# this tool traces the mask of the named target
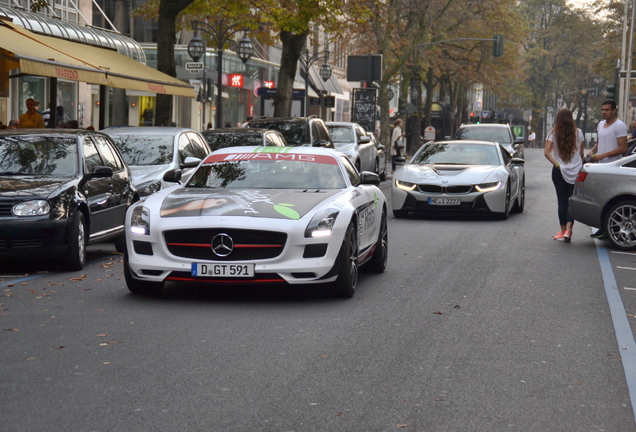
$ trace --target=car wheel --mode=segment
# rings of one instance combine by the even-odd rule
[[[81,270],[85,264],[86,256],[86,227],[84,217],[82,212],[78,211],[73,219],[69,232],[69,242],[67,251],[64,257],[64,268],[71,271]]]
[[[377,174],[378,176],[380,175],[379,168],[379,160],[377,159],[375,159],[374,164],[373,172]]]
[[[610,243],[617,249],[624,251],[636,250],[636,201],[632,200],[627,200],[615,204],[610,210],[606,219],[605,228]]]
[[[120,236],[116,237],[113,241],[116,251],[123,254],[126,250],[126,241],[125,234],[121,234]]]
[[[129,259],[127,251],[124,254],[124,275],[126,284],[130,292],[134,294],[151,295],[158,295],[162,293],[164,282],[153,282],[138,280],[133,277],[128,263]]]
[[[387,177],[386,166],[385,164],[385,167],[383,171],[379,176],[381,181],[386,181]]]
[[[394,208],[393,213],[394,217],[397,218],[401,219],[402,218],[406,218],[408,215],[409,211],[400,209],[401,210],[395,210]]]
[[[353,221],[347,229],[342,247],[338,257],[340,261],[340,269],[337,280],[334,283],[334,289],[335,293],[338,297],[349,298],[353,297],[356,288],[358,276],[358,239]]]
[[[504,211],[503,213],[496,213],[496,216],[501,220],[506,220],[509,218],[510,210],[510,195],[511,195],[510,191],[510,187],[508,186],[506,193]]]
[[[369,270],[375,273],[381,273],[385,271],[388,260],[388,240],[387,217],[386,210],[383,210],[378,238],[376,245],[376,248],[372,257],[368,264]]]
[[[517,203],[515,205],[515,212],[520,213],[524,212],[525,204],[525,175],[522,180],[520,191]]]

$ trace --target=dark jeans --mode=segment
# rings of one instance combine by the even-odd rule
[[[552,180],[556,190],[558,205],[558,216],[560,225],[565,226],[567,222],[572,222],[574,221],[569,212],[569,199],[573,194],[574,188],[574,184],[567,183],[563,178],[560,169],[556,167],[553,167],[552,174]]]
[[[393,156],[392,157],[392,170],[395,171],[396,169],[396,164],[395,159],[400,157],[402,156],[401,151],[402,153],[402,148],[398,147],[394,147],[395,149],[396,154]]]

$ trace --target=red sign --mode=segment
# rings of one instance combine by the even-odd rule
[[[244,78],[244,76],[240,74],[229,74],[229,86],[233,87],[242,88],[243,88]]]
[[[263,87],[271,89],[271,88],[275,88],[275,82],[273,81],[265,81],[267,80],[263,81]]]

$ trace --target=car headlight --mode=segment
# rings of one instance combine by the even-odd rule
[[[14,205],[12,209],[12,213],[16,216],[37,216],[46,215],[50,213],[51,207],[49,203],[45,200],[34,200],[24,202]]]
[[[141,206],[137,206],[132,210],[130,229],[131,233],[142,235],[149,235],[150,225],[150,213],[147,207]]]
[[[139,196],[142,197],[148,196],[160,190],[162,185],[160,180],[154,180],[147,182],[136,187],[138,192]]]
[[[475,188],[480,192],[489,192],[494,191],[501,188],[502,182],[489,182],[491,183],[486,183],[475,185]]]
[[[330,236],[337,217],[340,211],[336,209],[327,209],[319,212],[312,218],[305,231],[305,238],[325,237]]]
[[[396,187],[403,190],[407,191],[411,191],[415,189],[417,185],[413,183],[399,180],[396,179],[395,182]]]

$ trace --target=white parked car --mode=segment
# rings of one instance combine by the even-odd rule
[[[120,127],[104,129],[102,132],[110,136],[117,145],[132,173],[135,186],[139,192],[139,196],[146,196],[166,187],[173,185],[172,181],[182,179],[186,180],[199,164],[211,151],[206,141],[198,131],[188,128],[166,127]],[[170,182],[163,179],[166,174],[171,178]],[[177,171],[181,171],[180,177]]]
[[[327,128],[334,143],[335,148],[347,155],[358,171],[370,171],[380,175],[380,162],[378,152],[376,145],[364,129],[358,123],[344,122],[326,122]]]
[[[384,195],[378,187],[379,178],[375,173],[357,171],[345,155],[333,150],[311,147],[231,147],[217,150],[207,157],[184,185],[160,191],[139,201],[126,215],[126,228],[127,251],[124,257],[124,273],[128,289],[134,293],[159,293],[165,281],[188,282],[264,284],[280,283],[293,284],[332,284],[338,296],[353,297],[357,284],[359,267],[365,263],[372,271],[383,272],[387,263],[387,209]]]

